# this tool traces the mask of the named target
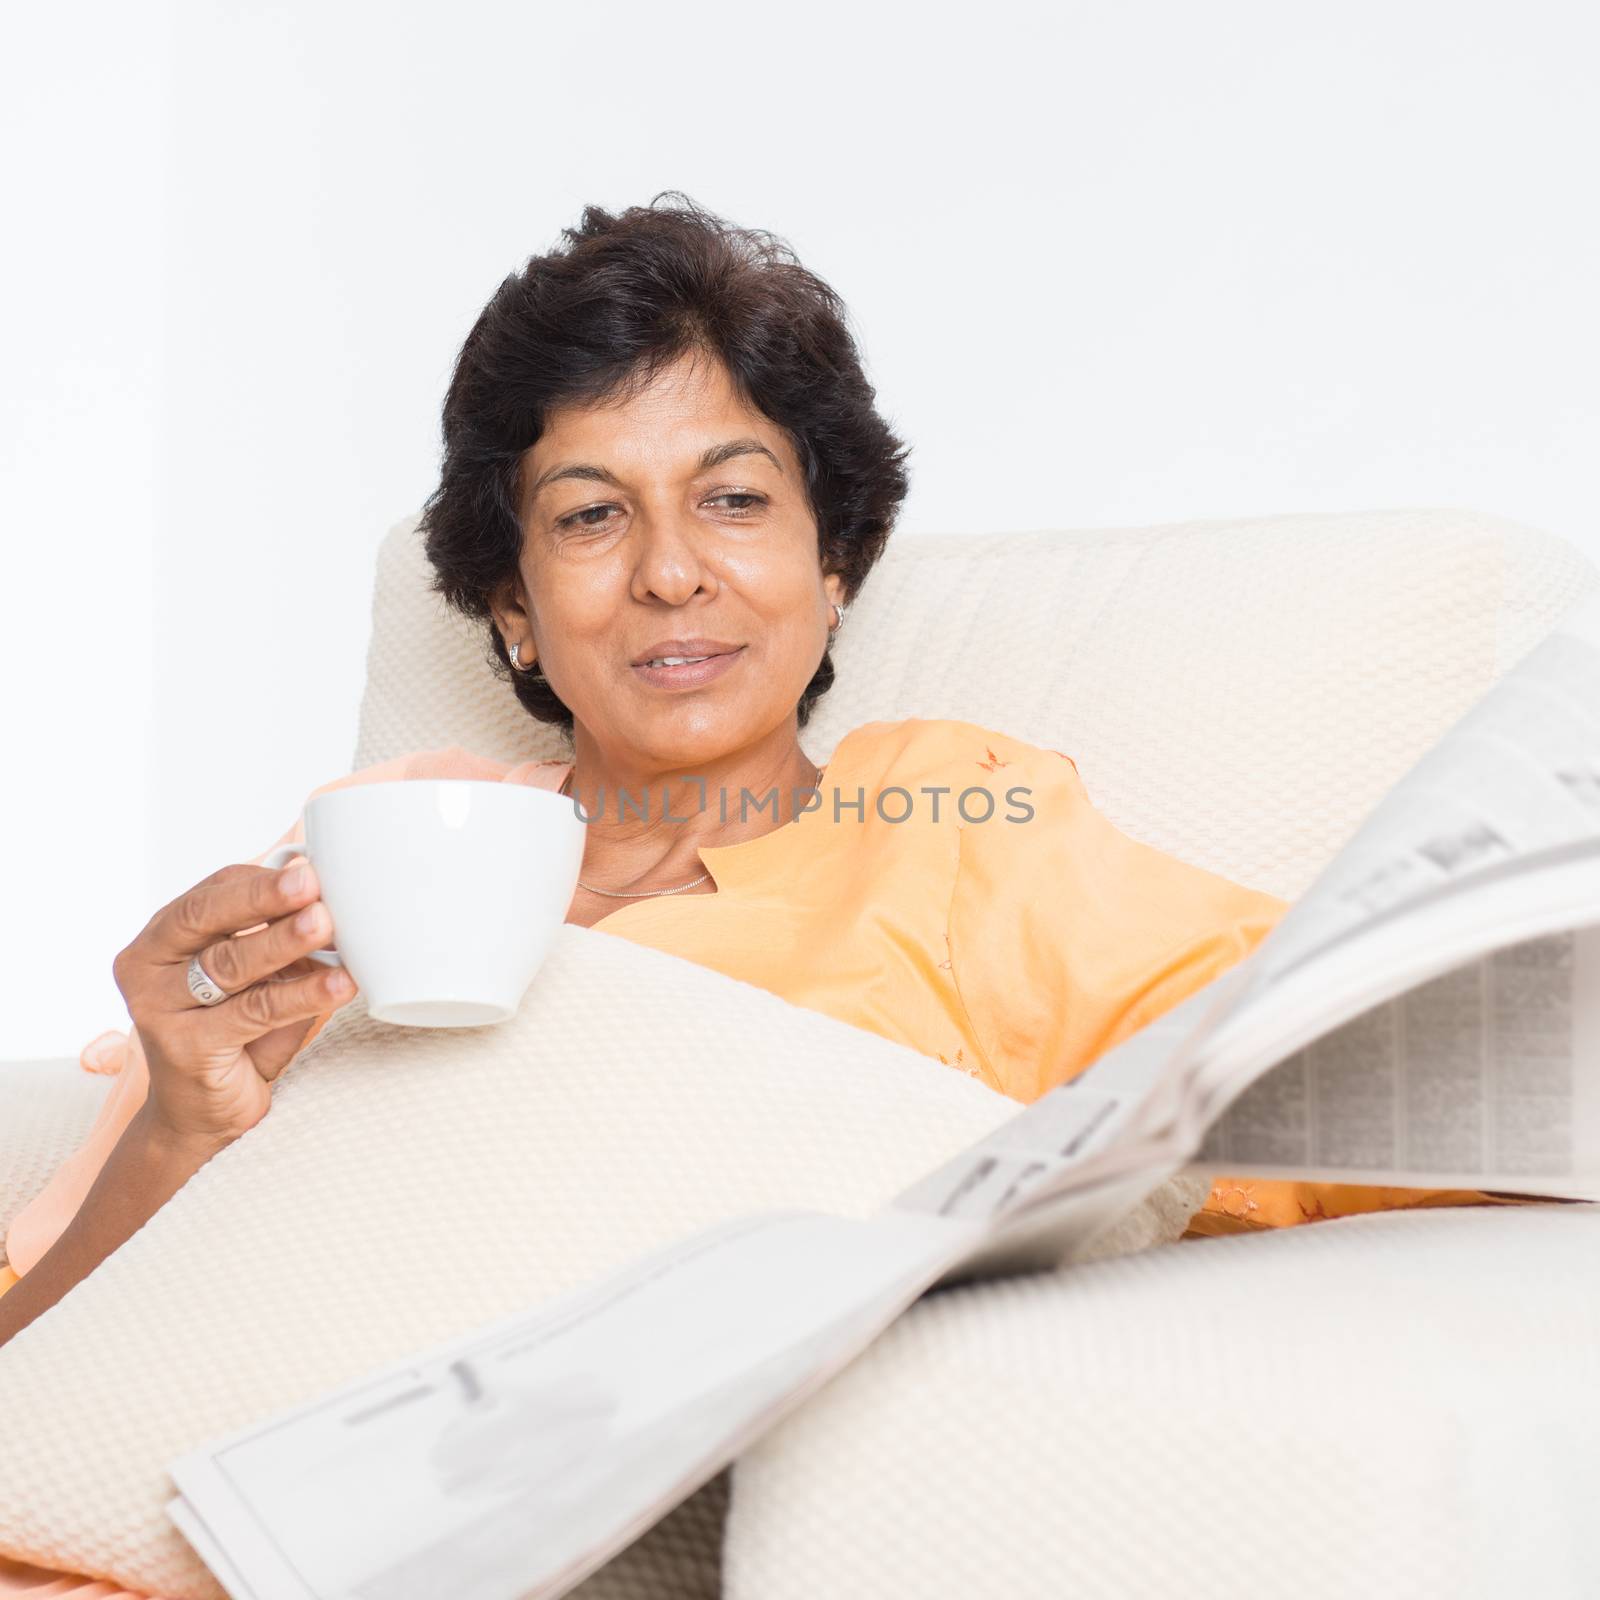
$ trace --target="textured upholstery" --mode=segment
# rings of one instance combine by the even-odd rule
[[[141,1464],[144,1476],[98,1474],[68,1448],[22,1470],[0,1459],[0,1549],[39,1561],[97,1559],[123,1581],[164,1583],[179,1597],[218,1591],[155,1519],[149,1463],[338,1378],[584,1278],[706,1213],[803,1199],[840,1212],[860,1208],[1012,1108],[964,1076],[926,1075],[924,1058],[789,1006],[778,1037],[770,995],[586,929],[566,929],[519,1017],[576,1030],[555,1061],[592,1048],[593,1016],[615,1028],[605,1075],[527,1074],[500,1051],[443,1059],[443,1036],[336,1021],[284,1077],[272,1118],[210,1165],[123,1250],[15,1342],[0,1365],[0,1414],[46,1434],[65,1417]],[[839,676],[804,736],[819,761],[860,721],[913,715],[962,717],[1073,753],[1094,803],[1132,836],[1256,887],[1293,899],[1388,788],[1600,576],[1561,539],[1464,511],[1285,516],[1138,529],[899,538],[854,602],[834,654]],[[1223,1364],[1235,1329],[1195,1294],[1205,1263],[1231,1261],[1264,1301],[1321,1314],[1314,1275],[1275,1281],[1328,1236],[1379,1239],[1426,1279],[1440,1215],[1498,1230],[1462,1234],[1500,1270],[1522,1241],[1499,1217],[1527,1217],[1555,1252],[1592,1243],[1573,1216],[1516,1211],[1348,1219],[1274,1238],[1185,1242],[1138,1256],[1149,1329],[1139,1384],[1094,1388],[1097,1460],[1059,1454],[1087,1404],[1048,1308],[1066,1291],[1081,1344],[1132,1326],[1115,1278],[1099,1267],[934,1297],[885,1343],[586,1586],[585,1595],[701,1596],[730,1480],[728,1600],[934,1592],[930,1570],[989,1572],[1016,1526],[994,1512],[963,1514],[933,1478],[1016,1486],[1024,1509],[1051,1516],[1091,1474],[1156,1532],[1194,1531],[1178,1500],[1206,1479],[1207,1453],[1230,1427],[1252,1439],[1315,1405],[1323,1370],[1290,1366],[1296,1318],[1289,1318],[1276,1390],[1233,1389],[1228,1415],[1180,1377]],[[531,725],[487,666],[482,638],[431,594],[412,519],[383,541],[356,764],[452,742],[504,759],[565,753],[554,731]],[[574,1153],[607,1147],[609,1076],[688,1139],[709,1140],[723,1175],[707,1189],[681,1184],[684,1163],[633,1159],[598,1173]],[[896,1426],[916,1450],[856,1437],[858,1376],[912,1349],[942,1349],[939,1388],[884,1386],[883,1404],[960,1415],[959,1428]],[[714,1060],[684,1110],[624,1043],[645,1002],[672,1009],[704,990],[703,1021],[675,1040],[675,1059]],[[320,1196],[331,1220],[352,1211],[340,1171],[382,1202],[379,1241],[351,1280],[346,1231],[286,1227],[284,1208]],[[479,1073],[485,1095],[512,1096],[533,1157],[515,1160],[446,1094]],[[1054,1366],[1044,1427],[1024,1426],[983,1387],[1003,1368],[1017,1386]],[[1278,1500],[1259,1560],[1312,1550],[1318,1525],[1308,1497],[1298,1524]],[[278,1337],[218,1358],[206,1320],[244,1306]],[[853,1505],[830,1492],[856,1445],[899,1475]],[[127,1338],[163,1379],[131,1410],[107,1352]],[[1150,1203],[1113,1249],[1168,1236],[1181,1187]],[[1153,1443],[1164,1419],[1138,1397],[1146,1377],[1167,1406],[1187,1407],[1164,1459]],[[1012,1593],[1061,1592],[1011,1553]],[[783,1092],[755,1105],[744,1095],[752,1058]],[[1367,1506],[1369,1528],[1403,1544],[1402,1513]],[[1371,1410],[1372,1449],[1386,1449],[1383,1368]],[[155,1358],[185,1328],[183,1382]],[[765,1137],[784,1159],[744,1162],[736,1150]],[[381,1058],[386,1090],[404,1082],[407,1098],[363,1093]],[[1386,1325],[1402,1353],[1415,1347],[1405,1317]],[[1512,1350],[1472,1344],[1482,1361],[1510,1363]],[[828,1140],[772,1138],[824,1124]],[[434,1136],[424,1139],[410,1115],[425,1105]],[[448,1237],[484,1241],[452,1259]],[[176,1406],[195,1436],[164,1422]]]
[[[862,1216],[1016,1111],[1004,1096],[909,1049],[696,964],[589,929],[566,926],[511,1022],[467,1030],[412,1030],[370,1020],[361,999],[342,1009],[278,1080],[271,1115],[202,1168],[120,1251],[0,1352],[0,1410],[8,1438],[28,1445],[0,1452],[0,1550],[28,1561],[76,1568],[187,1600],[221,1593],[164,1513],[167,1462],[188,1449],[404,1355],[579,1286],[649,1250],[730,1215],[793,1205]],[[1202,1181],[1183,1179],[1182,1204],[1148,1202],[1125,1247],[1175,1238],[1206,1193]],[[613,1579],[596,1575],[593,1596],[626,1593]]]
[[[0,1417],[28,1450],[0,1452],[0,1542],[27,1560],[89,1564],[128,1584],[182,1597],[218,1594],[165,1516],[162,1464],[186,1448],[371,1367],[579,1284],[727,1212],[808,1201],[841,1211],[866,1209],[1007,1115],[1009,1101],[892,1043],[680,959],[586,929],[566,927],[512,1022],[468,1030],[412,1030],[371,1021],[360,999],[343,1009],[279,1079],[271,1116],[209,1163],[111,1259],[8,1346],[0,1363]]]
[[[937,1294],[918,1303],[853,1365],[741,1457],[735,1469],[725,1560],[726,1600],[845,1600],[873,1596],[944,1600],[1126,1600],[1178,1596],[1294,1596],[1296,1600],[1508,1600],[1585,1600],[1595,1594],[1600,1552],[1600,1205],[1378,1212],[1267,1234],[1185,1241],[1091,1265]]]

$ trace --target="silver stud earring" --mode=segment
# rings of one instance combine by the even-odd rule
[[[845,616],[846,608],[842,603],[834,602],[833,607],[836,613],[836,621],[833,627],[829,630],[830,638],[838,632],[842,626]]]
[[[542,673],[537,671],[537,663],[524,670],[520,665],[519,657],[521,648],[520,644],[513,644],[510,648],[509,654],[512,667],[528,676],[543,677]]]

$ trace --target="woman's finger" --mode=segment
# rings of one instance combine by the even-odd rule
[[[300,977],[255,983],[222,1002],[208,1007],[195,1005],[184,1016],[183,1023],[201,1053],[223,1055],[238,1051],[276,1029],[337,1008],[353,996],[356,986],[344,969],[319,966],[317,972]]]
[[[291,962],[297,962],[325,943],[332,931],[331,916],[324,902],[316,901],[276,920],[261,930],[227,937],[207,946],[199,952],[200,965],[215,984],[230,996],[283,971]],[[173,965],[167,990],[175,1010],[196,1004],[187,984],[188,961]]]
[[[300,1050],[309,1031],[318,1019],[314,1016],[273,1029],[256,1040],[247,1047],[247,1052],[261,1078],[268,1083],[273,1082]],[[326,1008],[330,1013],[335,1007],[331,999]]]
[[[279,919],[319,898],[321,892],[311,863],[302,860],[278,871],[247,864],[229,864],[158,911],[140,942],[144,956],[158,963],[187,963],[188,957],[229,936]]]

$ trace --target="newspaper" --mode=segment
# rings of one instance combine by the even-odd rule
[[[739,1217],[653,1254],[602,1282],[345,1385],[176,1459],[169,1515],[236,1600],[539,1600],[564,1594],[635,1539],[853,1360],[921,1295],[961,1281],[1069,1263],[1159,1184],[1184,1169],[1323,1181],[1476,1188],[1570,1200],[1600,1201],[1600,595],[1578,604],[1396,786],[1251,956],[863,1220],[792,1211]]]
[[[914,1300],[973,1228],[910,1215],[860,1220],[797,1211],[738,1218],[652,1255],[624,1274],[381,1371],[178,1460],[168,1469],[181,1492],[168,1511],[234,1600],[307,1596],[476,1600],[562,1594],[638,1535],[830,1377]]]

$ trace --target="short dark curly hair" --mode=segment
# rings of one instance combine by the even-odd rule
[[[425,503],[421,524],[434,576],[430,587],[458,611],[487,624],[490,663],[533,717],[572,732],[574,718],[543,677],[513,670],[488,604],[517,576],[523,538],[519,514],[521,467],[553,408],[630,396],[683,354],[702,350],[723,362],[740,397],[785,432],[801,463],[824,572],[838,572],[851,599],[882,554],[908,487],[905,446],[879,414],[839,295],[798,262],[790,246],[764,230],[736,228],[671,189],[616,215],[590,204],[559,247],[505,279],[470,331],[455,364],[443,407],[443,456],[438,486]],[[796,707],[800,727],[835,676],[827,649]]]

